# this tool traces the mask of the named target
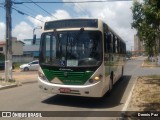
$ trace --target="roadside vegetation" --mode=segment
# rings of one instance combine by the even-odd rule
[[[0,77],[0,85],[3,86],[9,85],[13,85],[17,84],[16,80],[14,79],[9,79],[7,82],[4,78]]]
[[[143,2],[139,2],[138,0],[135,0],[131,9],[132,9],[133,16],[133,20],[132,27],[136,29],[138,31],[137,34],[141,41],[143,41],[145,50],[149,56],[157,56],[160,52],[160,0],[143,0]]]
[[[160,67],[157,62],[157,60],[152,61],[148,59],[144,60],[142,67]]]

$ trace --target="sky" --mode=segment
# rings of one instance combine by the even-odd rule
[[[112,28],[126,43],[127,47],[127,51],[133,49],[134,43],[134,34],[136,34],[136,30],[135,29],[131,29],[132,18],[132,14],[131,7],[133,3],[133,1],[118,1],[110,0],[110,2],[106,2],[86,3],[61,3],[57,4],[53,3],[38,3],[37,2],[38,6],[37,5],[33,3],[13,4],[12,15],[12,35],[13,37],[17,37],[18,40],[28,39],[32,39],[33,33],[33,29],[38,26],[43,26],[45,22],[40,22],[43,21],[56,20],[60,19],[75,18],[100,18]],[[0,12],[0,41],[5,40],[5,9],[3,8],[5,0],[0,0]],[[88,1],[86,0],[46,0],[49,1],[73,2],[78,1]],[[16,2],[43,1],[47,1],[45,0],[11,0]],[[36,29],[35,33],[36,33],[39,37],[42,31],[43,30],[37,29]],[[17,12],[16,10],[18,10],[22,12],[27,14],[28,15],[23,15]],[[94,1],[96,0],[91,0]],[[43,8],[44,10],[41,9]]]

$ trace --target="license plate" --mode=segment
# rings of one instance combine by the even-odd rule
[[[70,93],[71,92],[70,88],[61,88],[59,89],[60,93]]]

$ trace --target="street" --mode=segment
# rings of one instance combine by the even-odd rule
[[[1,90],[0,91],[0,111],[117,111],[122,111],[132,87],[135,82],[137,76],[145,75],[160,74],[160,68],[142,68],[140,67],[142,63],[143,58],[139,58],[135,60],[129,60],[126,64],[124,72],[124,76],[114,85],[113,89],[110,94],[105,94],[107,95],[100,99],[90,98],[80,97],[68,96],[64,96],[48,94],[40,92],[37,83],[26,84],[21,86],[9,89]],[[59,117],[54,119],[59,119],[75,119],[73,116],[72,118],[66,117]],[[88,120],[90,118],[86,117],[80,118],[76,118],[79,119]],[[106,118],[101,117],[101,119],[107,120],[106,119]],[[47,120],[53,119],[48,117]],[[13,118],[16,120],[19,118]],[[94,117],[93,119],[98,119]],[[72,116],[72,112],[71,112],[71,116]],[[26,119],[28,118],[23,118]],[[112,119],[114,118],[109,118]]]

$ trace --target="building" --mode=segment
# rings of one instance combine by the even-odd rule
[[[33,39],[24,39],[23,41],[25,45],[32,45]],[[36,41],[35,45],[39,45],[40,43],[40,38],[37,38]]]
[[[40,38],[38,38],[37,37],[36,42],[35,44],[32,44],[32,39],[26,39],[22,41],[26,44],[23,46],[23,54],[27,56],[31,56],[35,58],[38,58],[39,56],[40,42]],[[49,55],[49,51],[48,52],[47,50],[46,55]],[[55,44],[53,43],[54,44],[53,48],[55,48]],[[47,43],[48,44],[50,44],[48,40]],[[55,54],[54,51],[53,52],[52,50],[53,54]]]
[[[23,54],[29,56],[33,56],[35,58],[39,57],[39,48],[40,42],[40,38],[37,38],[36,41],[37,42],[33,45],[32,43],[33,39],[25,39],[22,41],[26,44],[23,46]]]
[[[0,53],[5,54],[5,41],[0,41]]]
[[[23,55],[23,47],[24,43],[21,41],[17,41],[17,38],[13,37],[12,40],[12,55],[15,56]],[[0,41],[0,53],[1,53],[5,55],[6,47],[6,42],[4,41]]]
[[[132,51],[136,54],[142,54],[144,51],[144,45],[142,40],[141,42],[139,38],[138,35],[134,35],[134,51]]]

